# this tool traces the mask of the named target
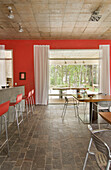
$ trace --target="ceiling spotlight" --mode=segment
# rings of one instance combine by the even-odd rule
[[[99,11],[97,10],[92,13],[94,15],[99,15]]]
[[[24,31],[21,24],[19,22],[19,31],[20,33]]]
[[[8,18],[13,19],[14,17],[13,13],[12,8],[10,5],[8,8],[9,11]]]
[[[93,12],[89,20],[90,21],[94,21],[98,22],[102,16],[103,15],[99,15],[99,11],[97,10]]]

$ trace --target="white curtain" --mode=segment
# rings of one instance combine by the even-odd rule
[[[5,65],[6,67],[5,61],[6,63],[5,58],[5,45],[0,45],[0,88],[2,86],[6,86],[6,78]]]
[[[102,59],[100,61],[100,92],[110,94],[110,45],[100,45],[99,48],[102,49],[102,56],[101,54]]]
[[[48,86],[49,88],[48,80],[49,76],[48,75],[49,72],[48,67],[49,66],[48,62],[49,50],[49,46],[47,45],[34,45],[34,68],[35,84],[35,100],[36,104],[45,105],[49,104],[48,103]]]

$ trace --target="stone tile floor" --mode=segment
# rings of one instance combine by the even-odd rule
[[[36,106],[36,108],[33,115],[30,113],[29,118],[24,120],[24,128],[21,124],[21,137],[19,140],[16,124],[11,125],[8,129],[9,136],[10,152],[10,157],[7,157],[5,152],[6,148],[3,149],[0,154],[0,169],[3,170],[82,170],[83,164],[85,157],[90,137],[90,134],[88,130],[86,125],[81,122],[79,123],[77,118],[75,117],[74,112],[72,107],[67,108],[67,113],[63,122],[61,116],[63,106],[57,105],[50,105],[48,106]],[[87,164],[86,170],[90,169],[91,170],[98,170],[96,162],[93,156],[89,156]]]

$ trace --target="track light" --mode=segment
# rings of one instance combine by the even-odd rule
[[[103,15],[99,15],[99,11],[97,10],[93,12],[89,20],[90,21],[94,21],[98,22],[102,16]]]
[[[19,22],[19,31],[20,33],[24,31],[21,24]]]
[[[10,5],[8,8],[9,11],[8,18],[13,19],[14,17],[13,10],[12,12],[12,7]]]

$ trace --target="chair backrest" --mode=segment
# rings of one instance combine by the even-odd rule
[[[92,138],[95,145],[98,151],[99,151],[106,155],[107,158],[109,158],[110,154],[110,150],[107,144],[101,139],[93,133],[92,134]]]
[[[110,107],[111,105],[111,101],[100,101],[102,102],[98,102],[99,106],[104,107]]]
[[[28,93],[28,98],[31,97],[32,93],[30,90]]]
[[[98,102],[99,106],[104,107],[110,107],[111,105],[111,101],[100,101],[102,102]],[[105,96],[108,94],[106,93],[98,93],[98,96],[100,94],[101,96],[101,94]]]
[[[10,101],[7,101],[7,102],[0,104],[0,116],[1,116],[7,112],[9,108],[9,105]]]
[[[68,99],[69,98],[65,97],[65,103],[68,103]]]
[[[77,104],[79,105],[79,100],[77,100],[73,95],[73,101]]]
[[[89,124],[88,126],[89,131],[90,129],[91,135],[91,136],[95,145],[95,146],[99,152],[101,152],[106,155],[107,158],[109,158],[110,154],[110,150],[107,144],[101,139],[96,135],[95,134],[95,130],[94,132],[92,128]]]
[[[16,100],[16,104],[17,104],[22,101],[22,94],[18,94]]]
[[[32,89],[31,93],[32,91],[32,96],[34,93],[34,89]]]

